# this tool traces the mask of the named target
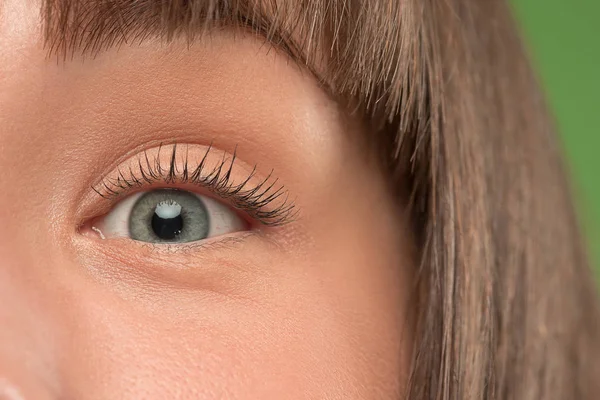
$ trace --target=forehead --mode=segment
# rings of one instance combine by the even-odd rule
[[[427,45],[427,21],[422,18],[426,2],[378,0],[360,1],[336,0],[76,0],[2,0],[0,4],[0,34],[2,41],[16,43],[9,34],[26,24],[37,42],[39,33],[49,56],[67,60],[82,54],[93,56],[112,47],[135,45],[156,38],[165,42],[182,37],[192,41],[216,29],[237,27],[253,34],[286,53],[295,61],[311,71],[335,98],[359,104],[357,110],[391,118],[398,112],[399,99],[404,99],[403,110],[419,109],[422,98],[402,94],[422,91],[421,83],[425,80]]]

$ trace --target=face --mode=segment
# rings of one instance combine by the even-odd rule
[[[166,44],[154,39],[101,52],[95,57],[78,56],[57,62],[42,45],[40,5],[34,1],[0,0],[0,367],[0,397],[11,399],[393,399],[402,388],[407,371],[411,339],[408,318],[411,264],[409,235],[376,161],[363,144],[368,133],[321,88],[314,77],[256,36],[218,30],[190,45],[184,40]]]

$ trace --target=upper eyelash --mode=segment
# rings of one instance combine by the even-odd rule
[[[294,202],[289,200],[289,194],[283,185],[278,185],[278,178],[273,178],[273,170],[265,178],[249,188],[249,183],[256,173],[256,165],[245,180],[237,184],[231,183],[231,173],[236,159],[237,147],[229,161],[224,151],[223,160],[206,173],[206,159],[213,148],[211,143],[197,166],[190,170],[187,147],[183,161],[183,169],[179,172],[176,161],[179,147],[173,143],[168,167],[162,165],[160,156],[163,145],[159,146],[158,152],[153,161],[146,151],[138,157],[137,168],[129,167],[126,173],[119,169],[117,178],[104,178],[97,186],[92,188],[97,194],[106,199],[113,199],[134,188],[161,182],[169,184],[178,183],[189,183],[207,188],[211,192],[232,203],[234,207],[242,210],[265,225],[270,226],[278,226],[288,223],[297,216],[297,210]],[[268,206],[279,200],[278,205],[272,209]]]

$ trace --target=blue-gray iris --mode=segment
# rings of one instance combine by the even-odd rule
[[[129,232],[132,239],[145,242],[156,243],[183,243],[196,241],[204,239],[208,236],[210,227],[208,212],[201,198],[192,193],[174,189],[158,189],[146,193],[139,198],[132,208],[129,219]]]

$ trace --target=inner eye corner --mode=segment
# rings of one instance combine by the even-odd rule
[[[90,238],[99,238],[103,240],[106,239],[100,228],[96,227],[98,218],[102,217],[88,217],[78,223],[75,227],[75,232],[79,235]]]

